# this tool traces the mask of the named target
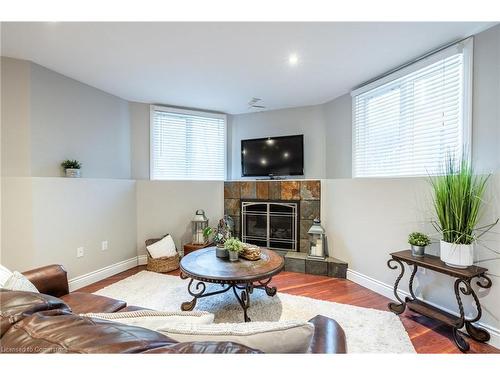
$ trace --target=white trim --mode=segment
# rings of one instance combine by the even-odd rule
[[[174,114],[181,114],[195,116],[205,117],[218,119],[227,120],[227,115],[222,113],[215,113],[206,111],[192,110],[171,107],[152,105],[150,107],[152,111],[159,111]]]
[[[113,264],[77,277],[73,278],[69,280],[69,288],[70,292],[81,288],[94,283],[121,272],[125,271],[138,265],[138,256]]]
[[[380,281],[356,271],[349,269],[347,271],[347,279],[367,288],[392,300],[396,301],[393,291],[393,286]],[[500,348],[500,329],[481,323],[474,323],[480,327],[485,329],[490,333],[491,337],[487,343],[497,348]],[[428,301],[424,300],[424,301],[449,313],[457,315],[457,312]],[[408,297],[411,295],[404,290],[398,289],[398,293],[403,298]]]
[[[137,257],[138,261],[138,265],[146,265],[147,263],[147,255],[145,254],[141,255],[140,255]]]

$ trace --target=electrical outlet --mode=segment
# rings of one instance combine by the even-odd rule
[[[102,241],[101,246],[101,250],[103,251],[108,250],[108,241]]]
[[[84,256],[84,247],[81,247],[77,248],[77,257],[79,258]]]

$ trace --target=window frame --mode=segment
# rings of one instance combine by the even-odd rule
[[[228,172],[227,167],[228,164],[227,157],[228,152],[227,147],[228,141],[227,124],[227,115],[223,113],[212,112],[179,108],[156,105],[150,105],[149,148],[149,180],[152,181],[226,181]],[[154,122],[154,115],[155,111],[159,111],[173,114],[197,116],[223,120],[224,124],[224,175],[222,180],[188,179],[163,179],[153,178],[154,154],[153,150],[154,134],[153,130]]]
[[[356,142],[356,96],[378,88],[391,82],[424,68],[445,58],[460,52],[463,54],[463,82],[462,105],[462,130],[459,136],[462,140],[461,157],[466,157],[470,162],[472,153],[472,134],[473,76],[474,68],[473,64],[474,42],[474,37],[471,36],[461,41],[455,43],[434,53],[425,55],[414,62],[405,65],[401,68],[390,72],[380,78],[369,82],[355,89],[351,93],[352,98],[351,105],[351,112],[352,118],[351,125],[352,129],[351,156],[351,178],[361,179],[374,178],[408,178],[425,177],[420,174],[367,176],[356,176],[356,157],[357,153]]]

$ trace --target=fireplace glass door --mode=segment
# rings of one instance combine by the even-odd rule
[[[273,249],[292,251],[297,251],[297,202],[248,202],[242,201],[242,240],[245,242]]]

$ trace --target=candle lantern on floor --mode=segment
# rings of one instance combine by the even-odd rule
[[[317,218],[313,220],[313,224],[308,232],[309,242],[309,253],[308,257],[318,259],[325,259],[325,231],[321,224],[320,220]]]
[[[205,243],[205,237],[203,232],[208,226],[208,219],[205,215],[204,209],[197,210],[193,220],[192,221],[192,233],[193,237],[191,242],[196,245],[201,245]]]

